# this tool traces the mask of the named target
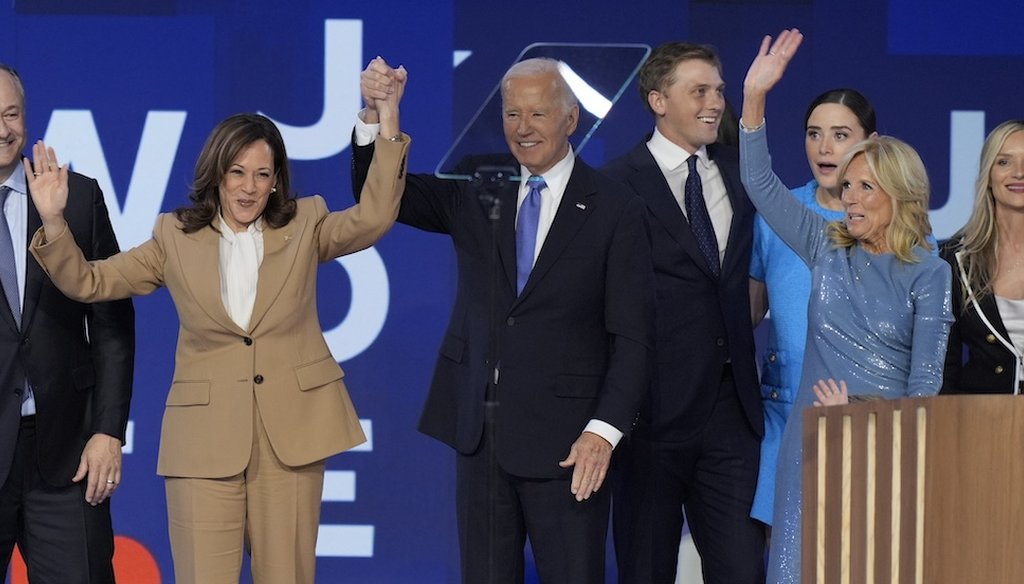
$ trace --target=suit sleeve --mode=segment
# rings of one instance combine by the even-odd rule
[[[133,249],[113,255],[105,259],[89,260],[82,249],[77,245],[69,228],[52,240],[47,241],[42,227],[32,237],[29,249],[51,280],[64,295],[77,301],[91,303],[128,298],[132,296],[149,294],[163,285],[164,251],[162,243],[163,233],[178,228],[172,215],[162,215],[158,218],[153,238]],[[110,240],[117,249],[111,232]]]
[[[91,433],[104,433],[118,438],[124,443],[128,418],[133,378],[135,339],[134,309],[130,299],[91,304],[86,315],[91,355],[96,373],[96,381],[92,396],[92,408]],[[119,248],[109,218],[102,193],[95,181],[91,181],[92,191],[92,245],[87,255],[89,259],[104,259],[119,252]]]
[[[454,218],[462,201],[462,191],[456,181],[438,178],[424,174],[407,174],[397,221],[425,231],[450,234]],[[366,146],[357,146],[353,138],[352,153],[352,190],[357,202],[361,200],[376,147],[376,142]]]
[[[405,187],[406,174],[405,167],[410,140],[404,133],[400,142],[382,141],[380,148],[375,148],[368,166],[360,176],[360,190],[356,197],[357,205],[344,210],[328,214],[319,226],[319,258],[321,262],[343,255],[356,252],[371,246],[392,227],[396,219],[402,194]],[[353,177],[357,174],[354,168]]]
[[[605,285],[605,321],[611,341],[611,353],[599,404],[593,417],[609,424],[628,435],[648,388],[653,366],[655,285],[650,240],[644,216],[644,204],[638,197],[630,197],[616,226],[607,259],[608,266]]]

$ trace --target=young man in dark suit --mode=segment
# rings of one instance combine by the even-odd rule
[[[759,397],[749,305],[748,278],[754,211],[740,182],[736,149],[715,144],[725,105],[719,58],[710,47],[670,42],[655,49],[638,74],[641,97],[655,118],[655,130],[630,152],[604,169],[610,176],[622,181],[645,201],[657,281],[656,329],[656,367],[649,397],[627,446],[615,494],[614,534],[622,584],[659,584],[675,582],[678,549],[685,512],[707,583],[741,584],[763,582],[764,528],[749,516],[757,476],[763,416]]]
[[[85,305],[67,299],[56,289],[27,250],[27,242],[42,223],[28,194],[21,154],[26,142],[25,93],[19,77],[11,67],[0,64],[0,194],[3,198],[0,235],[0,286],[5,292],[0,307],[0,559],[5,574],[16,542],[25,559],[31,584],[113,584],[113,534],[108,500],[121,481],[121,449],[125,436],[131,392],[134,351],[134,312],[130,301]],[[67,222],[88,259],[104,258],[119,251],[100,189],[94,180],[72,173]]]
[[[603,486],[613,448],[632,424],[647,384],[653,335],[653,272],[641,201],[576,158],[568,141],[578,122],[579,105],[551,59],[531,59],[513,65],[501,82],[505,139],[524,180],[515,188],[499,193],[501,217],[489,220],[469,183],[438,179],[428,175],[409,175],[398,221],[451,236],[460,266],[456,303],[440,352],[420,429],[456,449],[456,491],[463,583],[522,583],[524,542],[529,536],[541,581],[547,584],[604,583],[604,552],[610,496]],[[363,74],[364,122],[374,122],[373,100],[389,90],[392,77],[405,77],[376,59]],[[354,146],[354,179],[357,193],[374,149],[370,146]],[[373,129],[358,126],[356,144],[373,141]]]

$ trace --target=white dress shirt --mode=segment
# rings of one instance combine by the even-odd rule
[[[244,331],[248,331],[257,291],[259,269],[264,255],[263,224],[262,218],[257,219],[242,232],[235,232],[227,225],[222,216],[218,216],[221,236],[219,240],[219,258],[221,293],[222,302],[229,316]]]
[[[689,174],[687,159],[695,153],[698,157],[697,171],[701,179],[704,199],[713,227],[718,245],[720,265],[724,265],[724,261],[733,215],[733,211],[720,169],[708,156],[706,147],[702,146],[694,153],[689,152],[669,140],[655,128],[651,138],[647,143],[648,148],[666,179],[676,201],[685,216],[684,189],[686,180]]]
[[[23,314],[26,277],[27,237],[27,185],[24,167],[19,163],[10,176],[0,186],[9,187],[10,191],[4,203],[4,213],[11,235],[18,282],[19,309]],[[30,387],[27,387],[28,394],[22,402],[21,416],[35,415],[36,411],[35,401]]]
[[[575,160],[574,153],[570,145],[567,155],[541,176],[546,183],[546,187],[541,192],[541,204],[539,213],[533,262],[535,264],[554,219],[573,169]],[[532,174],[525,166],[521,166],[520,174],[523,179],[520,184],[518,192],[517,203],[516,224],[518,225],[519,211],[530,189],[527,180]]]

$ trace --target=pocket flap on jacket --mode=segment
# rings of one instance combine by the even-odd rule
[[[344,374],[339,364],[334,360],[333,356],[328,356],[318,361],[304,365],[295,368],[299,389],[304,391],[325,385],[343,378]]]
[[[207,381],[182,381],[180,382],[173,382],[166,401],[166,405],[173,406],[208,405],[210,401],[210,383]]]
[[[443,340],[440,349],[440,354],[449,359],[457,363],[462,362],[466,344],[464,340],[453,335],[447,334]]]

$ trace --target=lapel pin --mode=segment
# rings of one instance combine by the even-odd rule
[[[585,204],[581,202],[577,202],[575,205],[578,209],[582,210],[586,210],[586,206]]]

